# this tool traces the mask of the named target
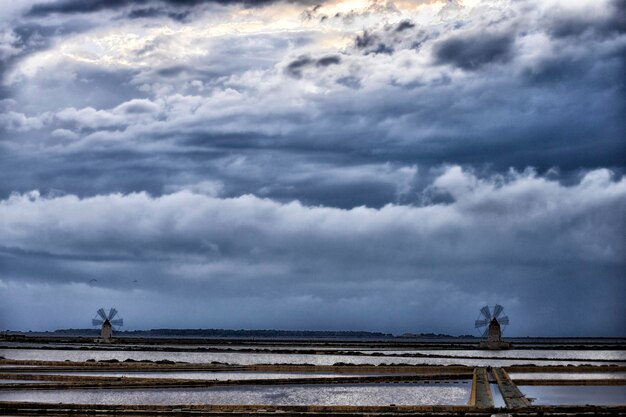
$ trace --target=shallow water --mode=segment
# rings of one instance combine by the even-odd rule
[[[348,374],[326,373],[275,373],[253,372],[210,372],[196,371],[180,372],[174,371],[172,372],[32,372],[41,375],[57,375],[80,376],[95,376],[116,377],[139,378],[189,379],[214,380],[224,381],[229,380],[270,379],[316,378],[331,378],[372,376],[374,374]]]
[[[587,404],[598,405],[622,405],[626,404],[626,386],[519,386],[522,393],[529,399],[534,398],[533,404],[542,405],[583,405]]]
[[[0,379],[0,384],[7,384],[12,383],[10,384],[29,383],[40,383],[47,382],[49,381],[33,380],[22,380],[4,379]]]
[[[124,344],[106,345],[94,343],[84,343],[80,347],[96,349],[100,351],[117,351],[123,348],[141,351],[142,347],[147,349],[143,352],[148,352],[153,348],[174,348],[188,351],[178,353],[204,353],[202,352],[193,352],[198,349],[205,349],[209,348],[230,350],[234,353],[252,353],[250,352],[236,352],[240,350],[254,349],[258,351],[281,350],[287,350],[302,351],[311,350],[328,352],[339,351],[348,352],[352,351],[365,354],[379,353],[383,354],[406,355],[419,354],[435,356],[450,356],[463,358],[482,357],[496,358],[533,359],[540,358],[562,360],[597,361],[626,361],[626,350],[592,350],[570,349],[521,349],[499,350],[464,349],[440,349],[406,348],[396,349],[381,347],[366,348],[351,346],[334,347],[320,346],[290,345],[240,345],[196,344],[191,345],[179,344],[161,344],[157,345],[141,344]],[[28,348],[51,347],[61,350],[75,350],[78,345],[64,343],[46,344],[11,342],[5,342],[0,350],[0,356],[4,350],[16,347]],[[290,353],[273,353],[281,355]],[[263,351],[258,354],[265,354]]]
[[[163,360],[182,361],[192,363],[204,363],[217,362],[246,365],[257,364],[275,364],[279,363],[300,364],[331,365],[340,362],[354,364],[428,364],[446,365],[457,364],[473,366],[507,366],[516,364],[575,365],[594,363],[583,360],[570,361],[566,360],[546,361],[533,360],[532,358],[516,359],[485,359],[459,358],[440,358],[382,357],[338,355],[288,354],[220,352],[175,352],[110,350],[102,351],[62,350],[18,349],[2,349],[0,354],[8,359],[24,360],[71,361],[85,361],[89,359],[101,360],[114,359],[121,361],[126,359],[143,360]],[[487,352],[485,351],[467,351],[471,352]],[[450,353],[455,351],[443,351]]]
[[[489,383],[495,407],[502,408],[506,407],[506,405],[504,401],[497,383]]]
[[[587,373],[583,372],[578,373],[556,372],[527,373],[521,372],[508,372],[512,380],[529,379],[561,379],[565,380],[574,379],[626,379],[626,372],[591,372]]]
[[[15,401],[86,404],[252,404],[279,405],[417,405],[421,404],[428,405],[441,404],[464,405],[469,399],[471,383],[467,381],[456,381],[456,384],[434,386],[420,383],[402,384],[336,385],[280,386],[230,387],[221,388],[199,389],[93,390],[13,391],[0,391],[0,401]]]
[[[616,361],[626,361],[626,351],[622,350],[552,350],[548,349],[518,350],[513,349],[507,350],[457,350],[450,349],[446,350],[418,350],[414,351],[398,350],[393,351],[379,350],[378,352],[389,354],[398,354],[417,353],[431,355],[442,355],[460,357],[518,358],[522,359],[526,358],[530,359],[543,358],[562,360],[592,360],[605,361],[609,360]]]

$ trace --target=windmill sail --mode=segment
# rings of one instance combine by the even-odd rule
[[[101,308],[97,310],[97,314],[100,316],[103,321],[108,319],[107,318],[104,308]]]
[[[475,327],[478,328],[484,326],[485,326],[489,323],[488,322],[487,320],[476,320],[475,323]]]
[[[498,319],[499,315],[502,313],[503,309],[503,308],[501,305],[497,304],[494,306],[493,317],[497,319]]]
[[[104,328],[104,324],[108,322],[111,326],[115,326],[117,328],[121,327],[124,323],[123,318],[119,317],[119,313],[117,309],[111,308],[107,311],[103,308],[99,308],[96,312],[96,316],[92,320],[92,325]]]
[[[485,318],[487,320],[491,320],[492,316],[490,311],[489,306],[485,306],[481,308],[481,312]]]

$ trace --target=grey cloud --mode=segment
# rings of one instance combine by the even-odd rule
[[[156,18],[161,17],[168,17],[171,19],[182,22],[186,20],[189,16],[191,12],[187,11],[176,12],[167,10],[168,9],[162,8],[149,7],[145,8],[135,9],[131,10],[126,17],[130,19]]]
[[[356,36],[355,41],[355,47],[360,50],[367,54],[371,53],[376,54],[382,53],[383,54],[390,54],[394,52],[393,48],[382,41],[378,35],[364,30],[362,34]]]
[[[310,57],[302,56],[297,59],[289,63],[286,68],[286,72],[290,75],[298,78],[302,76],[302,72],[304,68],[310,65],[314,62]]]
[[[353,89],[357,89],[361,87],[362,86],[361,81],[358,77],[352,76],[344,76],[346,77],[341,77],[337,79],[337,83]]]
[[[335,56],[329,56],[321,58],[316,61],[316,66],[321,67],[326,67],[330,65],[333,65],[338,64],[341,62],[341,58],[339,56],[333,55]]]
[[[0,48],[4,47],[12,50],[11,53],[5,54],[0,53],[0,81],[4,81],[5,74],[21,59],[32,54],[49,48],[54,39],[86,31],[89,27],[83,22],[70,21],[59,25],[48,25],[37,23],[21,23],[13,27],[10,32],[11,36],[11,41],[6,45],[2,45],[0,40]],[[0,98],[6,97],[10,94],[0,94]]]
[[[441,35],[438,30],[432,30],[416,29],[417,25],[412,21],[407,19],[395,24],[386,24],[381,27],[375,27],[364,30],[354,38],[354,46],[357,51],[364,54],[392,54],[396,51],[411,50],[419,50],[422,45],[437,38]]]
[[[290,62],[285,69],[286,73],[293,77],[297,78],[301,78],[304,70],[308,67],[316,66],[317,67],[327,67],[331,65],[335,65],[341,62],[340,56],[336,55],[328,56],[317,59],[313,59],[309,56],[303,55],[295,60]]]
[[[576,185],[562,186],[556,181],[535,176],[532,172],[482,179],[456,166],[446,168],[431,184],[432,189],[452,195],[453,203],[421,207],[409,206],[389,206],[378,209],[356,208],[349,210],[307,207],[296,202],[283,204],[251,196],[222,199],[184,192],[153,198],[143,193],[127,195],[105,195],[82,199],[69,195],[46,198],[35,192],[10,197],[2,202],[2,244],[7,247],[32,251],[54,250],[61,253],[112,255],[129,251],[139,257],[158,251],[204,256],[208,253],[201,242],[205,237],[216,244],[220,253],[247,258],[251,250],[262,241],[262,253],[280,256],[287,242],[306,236],[299,248],[324,257],[335,258],[333,246],[348,244],[357,232],[371,237],[392,238],[385,250],[409,249],[429,241],[431,246],[411,255],[406,262],[429,263],[434,261],[431,256],[457,262],[480,262],[497,260],[519,263],[549,262],[553,259],[577,259],[583,262],[623,262],[621,255],[624,244],[621,233],[626,225],[619,215],[626,193],[626,179],[612,179],[609,170],[598,170],[587,173]],[[372,262],[382,262],[389,254],[378,253],[375,247],[345,247],[342,254],[336,254],[338,263],[348,254]],[[507,254],[527,238],[539,246],[525,247],[516,260],[511,261]],[[486,233],[494,236],[477,246],[473,233]],[[449,233],[456,236],[454,245],[435,236]],[[64,216],[72,225],[67,231],[63,222],[49,221]],[[193,219],[220,218],[220,222],[205,222],[200,225]],[[58,234],[65,234],[70,230],[85,232],[61,239]],[[174,227],[164,227],[172,216],[179,218]],[[43,228],[48,231],[35,240],[30,236]],[[248,235],[248,239],[235,238],[238,231]],[[341,232],[335,229],[336,223],[346,226]],[[520,218],[517,213],[525,213],[523,223],[517,223]],[[542,239],[545,233],[553,234],[553,239]],[[495,222],[501,227],[482,227]],[[138,216],[145,220],[140,223],[135,222]],[[267,234],[277,232],[271,240]],[[510,228],[502,225],[512,221]],[[189,213],[187,207],[197,207]],[[570,205],[576,199],[579,205]],[[526,236],[521,242],[518,236]]]
[[[513,48],[515,37],[511,34],[499,34],[497,35],[484,33],[478,34],[452,37],[438,42],[434,51],[437,62],[444,64],[451,64],[465,70],[476,70],[485,65],[496,63],[504,63],[510,60],[513,54]]]
[[[188,67],[180,65],[176,66],[175,66],[164,68],[162,68],[157,70],[157,74],[164,77],[175,77],[188,70]]]
[[[401,32],[405,30],[414,28],[416,24],[409,20],[404,20],[397,25],[395,29],[396,32]]]
[[[597,36],[608,37],[626,33],[626,1],[622,0],[613,0],[609,6],[609,11],[605,17],[600,18],[593,16],[569,15],[565,14],[561,16],[557,15],[549,24],[549,31],[552,36],[556,38],[562,38],[577,37],[589,33]]]

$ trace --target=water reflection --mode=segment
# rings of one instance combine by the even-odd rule
[[[578,373],[560,372],[545,372],[537,373],[509,372],[509,376],[514,380],[527,379],[559,379],[568,380],[572,379],[576,380],[593,379],[626,379],[626,372],[582,372]]]
[[[461,357],[476,357],[533,359],[538,358],[553,358],[559,360],[590,360],[605,361],[609,360],[618,361],[626,361],[626,351],[622,350],[589,350],[543,349],[521,350],[512,349],[508,350],[482,350],[476,349],[470,350],[440,349],[434,350],[420,350],[416,351],[396,350],[392,351],[380,350],[376,352],[388,354],[405,354],[418,353],[428,355],[439,355]]]
[[[175,352],[110,350],[104,351],[84,351],[56,349],[52,350],[26,349],[5,349],[0,351],[0,355],[8,359],[22,360],[73,361],[85,361],[89,359],[102,360],[116,359],[122,361],[127,359],[140,360],[168,360],[195,363],[205,363],[216,362],[245,365],[258,364],[278,364],[282,363],[297,364],[332,365],[337,363],[366,364],[376,365],[381,364],[429,364],[446,365],[459,364],[473,366],[507,366],[517,364],[561,365],[577,365],[594,363],[583,360],[558,360],[552,361],[538,360],[544,353],[539,352],[537,358],[508,359],[442,358],[382,357],[339,355],[289,354],[222,352]]]
[[[428,384],[416,383],[352,385],[261,386],[188,389],[104,390],[74,390],[32,391],[28,392],[18,391],[0,391],[0,401],[15,401],[88,404],[236,404],[297,405],[387,405],[391,404],[404,405],[431,405],[440,404],[463,405],[468,402],[471,383],[467,381],[454,381],[453,383],[435,386]]]
[[[520,386],[519,388],[526,397],[533,400],[533,404],[540,405],[583,405],[587,404],[598,405],[620,405],[624,404],[626,397],[626,386]]]

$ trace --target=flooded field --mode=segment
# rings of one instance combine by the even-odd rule
[[[481,350],[475,349],[471,350],[453,349],[434,349],[432,350],[417,350],[413,351],[401,350],[379,351],[380,353],[389,354],[398,354],[417,353],[434,356],[436,355],[445,356],[465,357],[469,358],[474,357],[506,358],[527,359],[542,359],[569,360],[592,361],[626,361],[626,351],[622,350],[569,350],[561,349],[557,350],[553,349],[520,349],[498,350]]]
[[[583,405],[587,404],[598,405],[618,405],[626,403],[626,386],[523,386],[519,389],[536,405]]]
[[[438,406],[461,413],[474,407],[491,408],[494,412],[511,407],[540,407],[544,405],[584,405],[589,404],[626,407],[626,351],[616,344],[609,350],[604,343],[592,349],[543,348],[498,350],[463,349],[453,345],[448,349],[379,344],[352,346],[338,342],[331,346],[281,341],[275,345],[256,343],[173,343],[169,340],[101,345],[69,340],[62,343],[19,343],[5,342],[0,350],[0,373],[6,379],[0,379],[0,415],[3,405],[13,401],[36,410],[72,405],[81,413],[84,405],[94,412],[104,407],[144,407],[150,413],[150,407],[178,407],[182,405],[205,407],[255,407],[322,406],[326,407],[361,406]]]
[[[571,372],[539,372],[535,373],[531,372],[526,373],[522,372],[509,372],[509,376],[514,380],[529,379],[554,379],[571,380],[594,379],[626,379],[626,372],[601,372],[595,373],[587,372],[583,373]]]
[[[494,403],[494,406],[500,408],[505,407],[506,405],[502,396],[499,388],[497,384],[498,383],[490,383],[490,388],[492,395]]]
[[[95,390],[59,390],[30,392],[16,391],[0,391],[0,401],[14,401],[91,404],[223,404],[304,405],[386,405],[393,404],[402,405],[467,404],[472,383],[465,381],[456,381],[456,383],[444,386],[435,387],[425,384],[390,384],[346,385],[273,386],[231,387],[225,388],[195,389]]]
[[[121,361],[128,359],[140,361],[145,360],[157,361],[162,360],[167,360],[194,363],[207,363],[216,362],[241,365],[264,364],[297,364],[330,365],[338,363],[379,365],[380,364],[411,364],[490,366],[508,366],[517,364],[560,365],[573,365],[592,364],[597,363],[592,359],[568,360],[545,360],[545,351],[538,351],[535,355],[517,359],[497,359],[497,355],[492,359],[478,359],[471,356],[461,356],[456,350],[442,351],[458,357],[411,357],[359,356],[324,354],[279,353],[217,352],[179,352],[106,350],[19,349],[1,349],[0,355],[7,359],[20,360],[75,361],[85,361],[90,359],[101,360],[108,360],[115,359]],[[623,352],[621,357],[614,351],[606,351],[605,356],[608,360],[602,364],[618,364],[623,363]],[[467,352],[476,355],[487,356],[494,352],[482,351]],[[602,355],[604,351],[593,352],[594,356]],[[615,356],[619,356],[617,360],[611,361]],[[506,355],[510,355],[513,351],[507,351]],[[583,356],[583,352],[579,352],[578,357]]]

